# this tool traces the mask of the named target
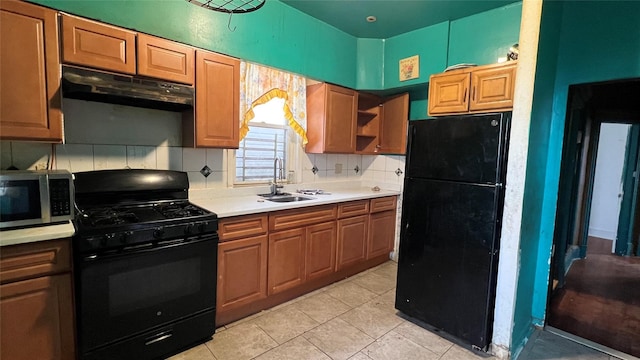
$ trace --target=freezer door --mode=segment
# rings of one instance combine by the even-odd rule
[[[449,117],[443,118],[410,122],[408,152],[405,177],[448,180],[475,183],[494,183],[501,182],[501,174],[506,153],[506,140],[510,114],[504,113],[482,115]]]
[[[495,293],[497,263],[498,215],[497,206],[500,189],[494,186],[418,179],[406,179],[402,215],[402,222],[397,281],[396,308],[409,315],[425,322],[434,327],[482,349],[486,349],[490,340]]]

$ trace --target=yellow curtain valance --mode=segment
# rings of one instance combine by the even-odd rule
[[[295,119],[292,112],[287,103],[288,99],[288,95],[286,91],[279,89],[271,89],[253,102],[248,110],[244,115],[240,130],[240,140],[242,140],[247,134],[249,130],[249,122],[256,116],[253,110],[255,106],[261,105],[266,103],[274,98],[280,98],[285,100],[283,107],[284,115],[288,122],[288,125],[301,137],[303,146],[307,144],[308,140],[304,129]]]
[[[240,75],[241,79],[240,104],[240,112],[243,116],[240,125],[240,140],[246,136],[249,130],[249,122],[255,117],[254,108],[275,98],[284,99],[283,112],[289,126],[301,138],[303,146],[308,143],[306,132],[306,81],[304,77],[263,66],[242,61]]]

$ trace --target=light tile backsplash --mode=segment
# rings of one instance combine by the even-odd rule
[[[12,165],[20,169],[50,168],[57,169],[66,169],[72,172],[109,169],[135,168],[176,170],[188,172],[191,189],[221,189],[232,187],[227,174],[229,161],[233,161],[234,150],[182,148],[182,119],[180,113],[68,99],[63,99],[65,118],[65,143],[56,145],[14,141],[0,141],[0,167],[5,169]],[[404,156],[325,154],[307,154],[303,152],[299,158],[301,165],[292,167],[303,174],[297,178],[306,184],[353,180],[371,185],[401,190],[404,174],[396,175],[397,168],[404,172]],[[207,165],[211,172],[206,178],[200,171]],[[314,167],[319,170],[315,173],[311,171]]]

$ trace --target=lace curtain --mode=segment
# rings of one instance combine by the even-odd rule
[[[306,134],[306,81],[305,77],[242,61],[240,72],[240,112],[242,119],[240,125],[240,141],[244,138],[249,130],[249,123],[255,116],[253,109],[255,106],[263,104],[276,97],[284,99],[283,112],[290,128],[301,137],[303,146],[308,142]]]

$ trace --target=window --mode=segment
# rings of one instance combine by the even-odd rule
[[[245,138],[241,141],[235,153],[235,183],[265,183],[274,179],[274,160],[277,156],[282,159],[285,178],[289,167],[292,150],[297,140],[287,125],[283,111],[284,99],[275,98],[264,104],[254,107],[255,118],[249,123],[249,131]]]

